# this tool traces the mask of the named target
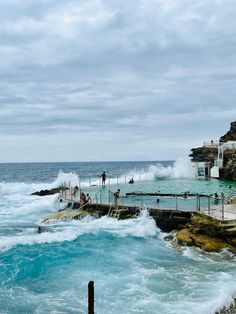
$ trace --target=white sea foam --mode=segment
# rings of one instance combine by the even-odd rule
[[[157,229],[154,220],[148,216],[147,211],[144,211],[138,218],[126,220],[118,220],[104,216],[100,219],[95,219],[86,217],[82,220],[67,222],[60,222],[55,225],[42,225],[44,232],[38,234],[36,228],[32,233],[32,228],[23,230],[25,232],[12,236],[2,236],[0,244],[0,250],[5,251],[17,245],[31,245],[45,243],[50,243],[68,241],[72,241],[81,235],[90,233],[93,234],[99,234],[99,232],[107,232],[122,237],[130,236],[139,237],[144,237],[155,236],[157,233]]]
[[[78,187],[80,184],[80,180],[79,175],[74,172],[66,173],[61,170],[60,170],[58,175],[55,181],[54,180],[51,184],[52,189],[54,187],[66,186],[67,187],[72,187],[77,185]]]
[[[175,162],[173,166],[164,167],[164,166],[160,164],[154,169],[153,170],[155,174],[155,178],[176,178],[174,179],[183,178],[194,178],[194,171],[193,167],[191,163],[188,159],[184,158],[180,158]]]
[[[164,166],[160,163],[155,164],[151,165],[146,169],[135,169],[131,170],[116,178],[108,178],[109,184],[123,183],[127,182],[132,176],[135,182],[140,180],[140,181],[160,179],[176,178],[174,179],[183,178],[194,178],[194,170],[191,163],[189,159],[183,158],[179,158],[173,165],[169,166]],[[0,195],[19,194],[29,195],[33,192],[62,186],[63,185],[68,187],[79,186],[85,187],[90,185],[100,185],[101,183],[100,179],[96,178],[87,179],[85,178],[80,178],[79,174],[72,172],[67,173],[60,170],[58,175],[56,179],[52,182],[42,183],[26,183],[22,182],[14,183],[4,182],[0,182]]]
[[[212,297],[210,301],[206,302],[207,303],[203,302],[202,303],[199,309],[200,311],[202,307],[202,309],[201,313],[209,313],[213,314],[215,313],[224,307],[229,308],[232,303],[233,305],[234,299],[236,296],[236,285],[233,276],[223,272],[219,272],[221,273],[218,273],[215,279],[214,284],[212,281]]]
[[[19,182],[21,183],[16,183],[0,182],[0,195],[19,194],[28,195],[36,191],[43,189],[47,189],[49,186],[49,184],[43,184],[29,183]]]
[[[207,262],[214,264],[220,263],[219,262],[228,264],[234,264],[236,260],[236,256],[231,252],[227,250],[226,249],[219,252],[220,253],[214,252],[207,252],[203,251],[199,248],[193,247],[184,247],[182,251],[184,256],[191,259],[201,262]]]
[[[105,216],[98,220],[93,220],[91,226],[93,230],[109,232],[117,236],[125,237],[127,236],[144,237],[155,236],[158,230],[156,226],[155,222],[148,214],[147,210],[143,210],[140,215],[136,219],[123,220],[119,220]]]
[[[127,182],[130,178],[133,178],[135,182],[140,180],[141,181],[149,180],[174,178],[175,179],[189,178],[193,178],[195,177],[194,170],[193,166],[189,159],[183,158],[179,158],[173,165],[165,166],[164,166],[160,163],[155,164],[151,165],[146,169],[134,169],[124,174],[118,178],[114,178],[110,180],[110,183],[117,183],[117,180],[121,183]]]

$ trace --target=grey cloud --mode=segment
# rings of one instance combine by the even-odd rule
[[[24,1],[10,0],[0,4],[0,129],[1,133],[0,144],[9,136],[13,145],[17,147],[16,138],[25,141],[28,150],[33,149],[33,137],[39,140],[43,156],[52,156],[49,143],[55,148],[54,142],[56,137],[60,138],[61,143],[59,151],[66,161],[70,158],[63,151],[63,147],[69,145],[69,138],[77,138],[79,145],[85,147],[88,138],[91,146],[88,152],[97,151],[97,158],[105,158],[103,153],[108,142],[112,148],[109,157],[115,160],[122,146],[127,150],[127,160],[134,156],[132,149],[137,149],[139,141],[143,148],[148,150],[148,142],[154,151],[139,155],[153,160],[158,153],[157,146],[162,145],[162,159],[169,159],[170,142],[174,142],[176,156],[188,150],[190,143],[216,135],[218,137],[227,130],[230,121],[235,119],[235,91],[236,9],[233,0],[225,2],[215,1],[214,6],[210,0],[191,1],[183,0],[176,1],[152,0],[131,1],[117,0],[70,0],[66,1],[32,0]],[[44,145],[42,140],[46,135],[48,143]],[[36,156],[32,151],[31,158],[39,158],[40,154]]]

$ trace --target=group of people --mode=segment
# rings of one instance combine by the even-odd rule
[[[186,191],[183,193],[183,197],[186,198],[187,198],[187,197],[190,193],[190,191]]]
[[[84,192],[81,192],[80,195],[80,204],[83,205],[89,203],[91,203],[91,198],[89,194],[87,192],[86,196]],[[73,194],[75,198],[77,194],[77,193],[79,190],[78,186],[76,185],[73,189]]]
[[[88,203],[91,203],[91,198],[89,194],[87,192],[86,196],[84,192],[82,192],[80,196],[80,206]]]

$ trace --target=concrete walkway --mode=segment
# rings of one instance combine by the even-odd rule
[[[228,205],[224,205],[224,207],[223,214],[222,213],[222,205],[216,205],[212,207],[211,208],[209,213],[208,210],[200,211],[202,212],[208,215],[208,214],[211,216],[220,220],[230,220],[236,220],[236,204],[226,204]],[[223,217],[223,219],[222,219],[222,215]]]

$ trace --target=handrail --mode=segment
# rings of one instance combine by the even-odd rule
[[[78,211],[79,211],[85,207],[88,203],[85,203],[82,205],[77,209],[75,210]],[[103,190],[100,189],[95,195],[95,196],[91,201],[91,202],[96,199],[96,195]],[[73,217],[74,213],[75,214],[73,210],[70,215],[69,213],[68,217],[67,215],[68,218]]]
[[[236,191],[234,191],[231,193],[226,197],[225,196],[225,201],[224,199],[226,205],[232,198],[236,197]]]

